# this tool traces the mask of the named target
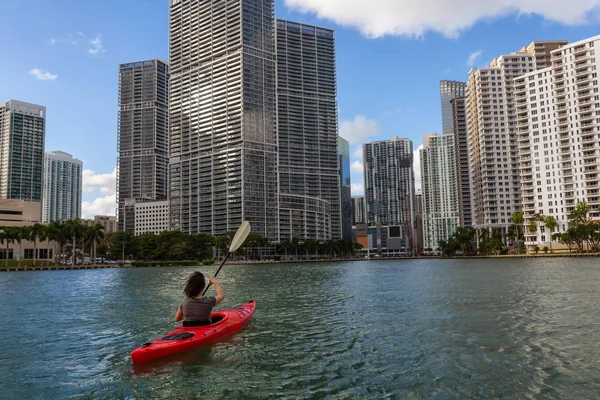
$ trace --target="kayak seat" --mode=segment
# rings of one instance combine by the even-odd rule
[[[172,341],[189,339],[194,337],[194,333],[178,333],[180,334],[175,334],[167,336],[164,337],[159,340],[161,341]]]

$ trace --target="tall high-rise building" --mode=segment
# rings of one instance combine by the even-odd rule
[[[342,235],[342,240],[352,240],[352,220],[353,216],[352,207],[351,182],[350,159],[350,147],[349,142],[340,136],[338,136],[338,166],[339,174],[340,196],[341,231]]]
[[[44,179],[43,190],[42,221],[46,223],[54,221],[63,221],[81,217],[82,197],[82,184],[83,162],[75,158],[70,154],[61,151],[45,152],[44,163]]]
[[[598,133],[600,126],[600,88],[597,71],[600,67],[600,58],[596,58],[595,50],[600,48],[600,35],[567,45],[566,44],[551,52],[552,66],[519,76],[515,81],[517,125],[521,165],[521,178],[525,226],[538,214],[554,217],[558,224],[556,231],[563,232],[568,228],[568,218],[578,202],[586,202],[589,207],[589,217],[600,220],[600,180],[599,176],[600,162],[600,137]],[[535,233],[526,231],[526,245],[548,244],[552,233],[540,222],[540,227]]]
[[[44,150],[46,107],[13,100],[0,105],[0,199],[14,199],[42,203],[42,185]]]
[[[367,209],[367,224],[372,225],[398,225],[403,227],[402,238],[404,248],[414,249],[414,218],[415,182],[413,168],[413,145],[411,140],[393,137],[389,140],[363,144],[365,194]]]
[[[441,102],[443,134],[454,133],[454,128],[453,109],[450,101],[456,98],[465,96],[466,84],[465,82],[442,80],[440,83],[440,96]]]
[[[168,64],[159,60],[146,60],[131,63],[121,64],[119,69],[118,160],[117,177],[118,227],[120,231],[135,232],[135,204],[139,202],[167,199],[168,153],[168,87],[169,77]]]
[[[354,196],[351,198],[352,204],[352,226],[356,226],[358,224],[367,224],[366,211],[366,201],[365,196]]]
[[[423,253],[424,251],[423,212],[423,201],[422,190],[418,190],[415,196],[415,233],[416,253],[419,255]]]
[[[472,218],[471,195],[471,187],[469,163],[469,145],[467,133],[465,106],[465,97],[457,97],[451,101],[454,124],[454,138],[455,152],[454,150],[456,178],[458,194],[459,214],[459,225],[463,227],[471,227],[473,223]]]
[[[170,0],[170,83],[169,100],[170,122],[170,211],[172,227],[188,233],[203,233],[217,235],[236,230],[243,220],[249,221],[254,231],[274,240],[279,240],[279,198],[277,165],[275,45],[274,0],[235,0],[224,2],[200,2],[196,0]],[[335,159],[335,138],[333,138],[334,154]]]
[[[517,52],[494,59],[488,68],[472,69],[469,73],[466,102],[467,130],[469,141],[469,151],[473,224],[477,228],[482,228],[505,234],[509,225],[511,215],[521,210],[521,196],[520,163],[517,138],[514,79],[526,73],[551,66],[550,52],[567,44],[565,41],[534,42]]]
[[[335,53],[335,33],[331,30],[278,19],[276,24],[277,36],[277,130],[279,150],[280,223],[281,241],[293,238],[319,240],[340,239],[342,235],[340,180],[338,173],[338,148]]]
[[[424,248],[437,250],[440,241],[445,241],[455,233],[458,226],[459,218],[458,187],[456,182],[457,176],[456,172],[454,134],[426,134],[423,138],[423,148],[420,152],[421,164],[423,223]]]

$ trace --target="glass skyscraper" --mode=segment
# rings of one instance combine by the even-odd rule
[[[415,212],[414,204],[415,194],[415,184],[413,168],[413,145],[411,140],[394,137],[389,140],[369,143],[363,145],[365,194],[367,210],[367,224],[372,225],[398,225],[402,227],[401,235],[404,249],[411,250],[415,248],[414,226]]]
[[[450,101],[458,97],[465,97],[466,82],[443,80],[440,83],[440,92],[442,116],[442,120],[443,134],[454,133],[454,126],[453,109]]]
[[[117,177],[118,229],[122,231],[135,232],[135,204],[148,201],[163,200],[167,199],[168,151],[168,64],[159,60],[146,60],[119,65],[119,91],[118,160]]]
[[[319,240],[341,239],[340,184],[338,165],[337,97],[335,66],[335,39],[333,30],[277,19],[277,88],[280,204],[280,218],[281,240],[293,238]]]
[[[352,240],[352,226],[353,214],[351,190],[350,154],[350,149],[349,142],[340,136],[338,136],[338,159],[340,182],[340,198],[341,216],[342,240]]]
[[[42,203],[42,181],[44,152],[45,130],[46,107],[13,100],[0,105],[0,199],[13,199]]]
[[[241,0],[223,1],[171,0],[170,13],[170,179],[171,223],[173,228],[186,232],[219,235],[236,230],[243,220],[249,221],[254,231],[274,240],[278,240],[278,204],[275,71],[274,0]]]

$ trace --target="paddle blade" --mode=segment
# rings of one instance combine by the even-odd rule
[[[233,252],[237,250],[244,242],[248,236],[251,230],[251,227],[248,221],[244,221],[238,229],[231,243],[230,247],[229,252]]]

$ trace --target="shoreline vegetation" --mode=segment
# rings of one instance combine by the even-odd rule
[[[317,259],[304,260],[306,259],[290,260],[249,260],[227,261],[225,265],[283,264],[306,263],[331,263],[357,261],[380,261],[420,260],[475,259],[500,259],[523,258],[563,258],[586,257],[600,257],[600,253],[551,253],[547,254],[525,254],[503,255],[458,256],[432,256],[410,257],[397,257],[375,258],[368,259],[362,258]],[[0,266],[0,272],[52,271],[64,270],[105,269],[128,268],[162,268],[188,266],[190,267],[207,266],[201,261],[187,261],[184,263],[175,261],[171,262],[164,262],[140,263],[99,264],[89,265],[29,265],[20,267],[16,266],[7,268]]]

